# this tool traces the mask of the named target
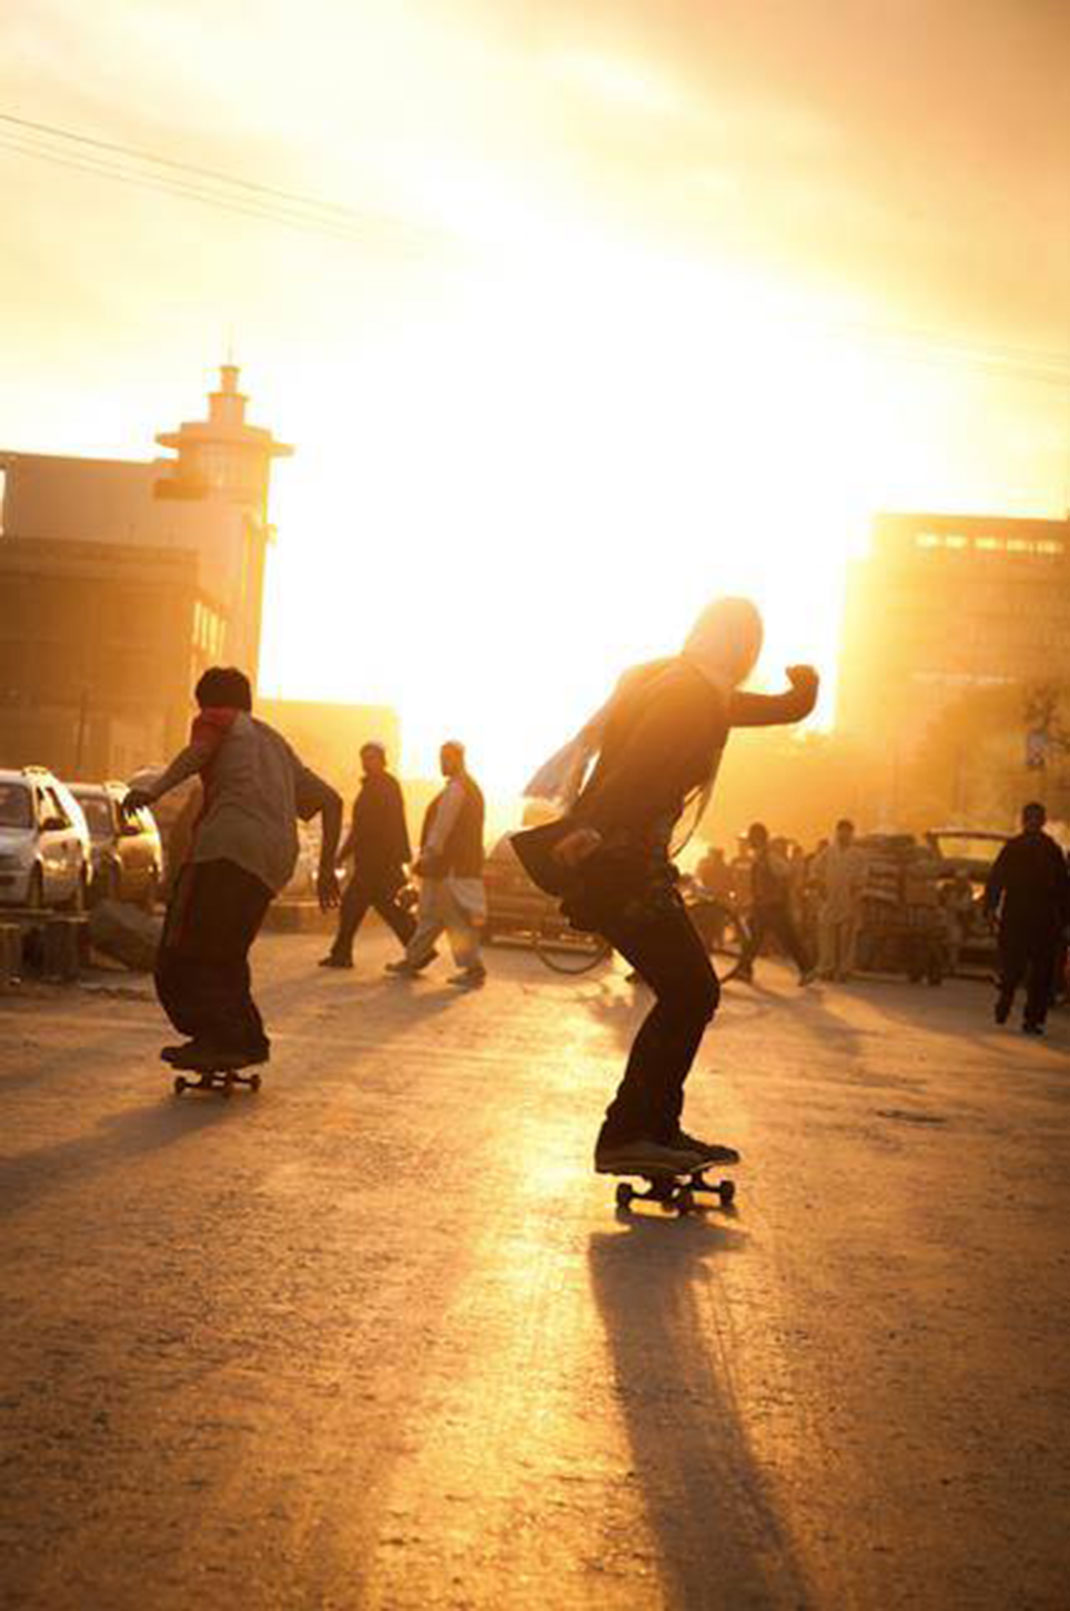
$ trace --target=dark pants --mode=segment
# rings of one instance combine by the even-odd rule
[[[599,930],[628,961],[655,993],[656,1001],[635,1037],[622,1083],[607,1113],[600,1140],[614,1143],[646,1138],[669,1144],[679,1128],[685,1081],[721,995],[719,985],[703,944],[675,892],[651,910],[637,913],[628,907],[600,919]]]
[[[741,955],[736,971],[743,973],[749,972],[767,936],[772,935],[785,953],[794,961],[802,975],[810,970],[812,962],[800,937],[789,906],[785,904],[755,906],[751,914],[749,927],[750,935]]]
[[[391,929],[403,946],[407,945],[416,929],[416,922],[411,913],[398,904],[397,896],[403,882],[399,875],[392,872],[378,878],[371,877],[357,870],[345,890],[340,910],[338,929],[331,950],[332,957],[339,961],[351,962],[354,938],[369,909],[373,908]]]
[[[260,879],[227,859],[187,864],[179,874],[167,912],[155,974],[157,994],[175,1029],[197,1041],[228,1052],[262,1052],[269,1047],[262,1020],[251,994],[248,955],[274,894]]]
[[[1027,992],[1023,1019],[1029,1024],[1043,1025],[1050,1005],[1055,976],[1055,967],[1060,937],[1058,927],[1045,923],[1027,926],[1003,923],[999,934],[1000,991],[1010,1007],[1018,988],[1025,982]]]

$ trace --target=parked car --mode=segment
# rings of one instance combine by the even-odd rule
[[[54,907],[75,911],[84,910],[89,884],[91,857],[90,837],[81,807],[68,789],[45,768],[27,767],[17,770],[0,770],[0,903],[4,905],[38,909]]]
[[[158,901],[162,881],[163,855],[160,834],[152,814],[147,809],[124,816],[121,805],[128,786],[122,782],[72,783],[69,788],[83,810],[91,840],[90,902],[109,899],[138,904],[150,911]]]

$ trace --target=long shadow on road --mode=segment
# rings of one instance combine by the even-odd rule
[[[659,1559],[667,1611],[769,1611],[805,1607],[810,1601],[789,1536],[751,1448],[732,1382],[727,1327],[718,1323],[717,1293],[710,1262],[741,1248],[747,1239],[738,1229],[696,1217],[672,1220],[637,1214],[628,1220],[629,1231],[594,1234],[589,1245],[590,1279],[612,1356],[616,1390]]]
[[[232,1104],[209,1099],[183,1102],[157,1102],[102,1119],[91,1132],[59,1143],[27,1151],[0,1162],[0,1217],[16,1212],[39,1195],[60,1188],[72,1179],[92,1177],[129,1158],[155,1151],[196,1134],[209,1126],[233,1119],[244,1104],[240,1099]]]

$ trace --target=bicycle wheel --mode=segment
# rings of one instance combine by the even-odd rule
[[[533,944],[535,952],[546,967],[555,973],[579,975],[590,971],[611,957],[613,948],[599,935],[582,933],[568,928],[559,923],[542,924],[534,935]]]
[[[746,945],[749,935],[745,919],[738,912],[718,901],[704,900],[688,906],[688,913],[710,956],[729,962],[738,961]]]

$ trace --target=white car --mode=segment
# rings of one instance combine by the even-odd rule
[[[27,767],[20,770],[0,770],[0,905],[37,909],[55,907],[81,912],[85,906],[91,866],[91,842],[83,812],[69,790],[45,768]]]

